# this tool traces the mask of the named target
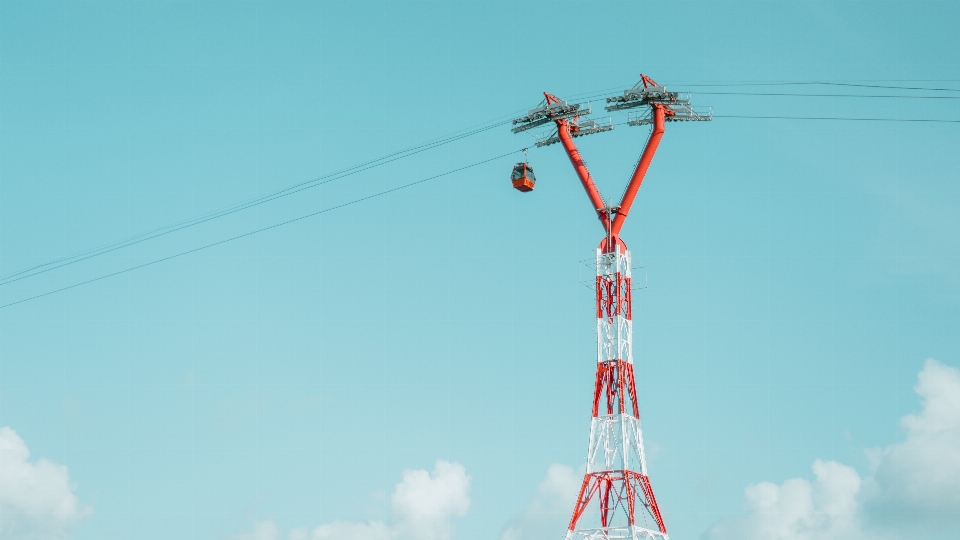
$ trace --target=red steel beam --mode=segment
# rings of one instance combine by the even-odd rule
[[[671,112],[661,105],[653,105],[654,129],[649,139],[638,163],[635,171],[625,191],[619,208],[616,213],[610,232],[612,236],[617,236],[621,230],[650,164],[653,158],[664,132],[665,118]]]
[[[569,131],[569,123],[565,120],[557,120],[558,136],[598,216],[605,230],[609,231],[609,218],[607,214],[604,210],[604,202],[589,172],[584,163]]]

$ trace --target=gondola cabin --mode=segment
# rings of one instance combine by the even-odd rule
[[[522,192],[528,192],[533,190],[536,181],[533,169],[525,162],[521,162],[514,166],[511,177],[513,187]]]

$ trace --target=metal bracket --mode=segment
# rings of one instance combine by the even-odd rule
[[[512,133],[517,133],[538,127],[556,121],[590,114],[591,110],[589,105],[579,104],[569,104],[565,101],[561,101],[557,103],[549,103],[528,111],[527,115],[513,120],[512,122],[516,127],[512,128]]]
[[[609,131],[614,129],[614,125],[611,117],[607,117],[606,121],[599,121],[592,119],[581,119],[575,124],[572,123],[570,133],[573,138]],[[548,146],[560,142],[559,135],[555,129],[549,136],[542,136],[533,135],[537,139],[536,146],[541,147]]]

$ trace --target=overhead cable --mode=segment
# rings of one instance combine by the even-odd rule
[[[697,94],[708,95],[733,95],[756,96],[779,96],[802,97],[830,97],[853,98],[888,98],[911,99],[938,99],[955,100],[960,99],[960,95],[956,96],[941,96],[893,95],[871,94],[872,95],[858,94],[817,94],[795,93],[773,93],[751,92],[699,92],[698,90]]]
[[[416,181],[324,209],[228,238],[175,254],[94,278],[63,287],[13,302],[0,305],[0,309],[2,309],[44,297],[123,274],[167,261],[264,232],[307,219],[319,215],[376,198],[388,194],[462,171],[521,152],[521,148],[497,156]]]
[[[911,86],[885,85],[823,81],[817,82],[796,81],[794,82],[742,82],[720,83],[694,83],[684,84],[684,86],[699,87],[729,87],[752,86],[780,86],[803,85],[817,85],[870,88],[908,90],[952,92],[960,92],[960,88],[915,87]]]
[[[454,135],[400,151],[311,180],[206,214],[159,228],[122,240],[67,257],[47,262],[0,278],[0,287],[12,283],[144,242],[232,214],[306,190],[310,189],[387,164],[501,126],[509,122],[501,121],[493,124]]]
[[[350,176],[496,128],[510,122],[500,119],[488,121],[444,137],[402,150],[304,182],[211,212],[65,257],[53,260],[0,277],[0,286],[12,283],[109,253],[217,219]],[[697,92],[710,95],[791,96],[796,97],[883,98],[918,99],[960,99],[960,96],[915,96],[893,95],[770,93],[748,92]],[[725,86],[822,85],[853,86],[877,88],[941,91],[960,91],[959,89],[874,85],[834,82],[770,82],[738,83],[712,83],[692,84],[688,86],[719,87]],[[953,123],[959,122],[954,120],[875,118],[715,115],[719,118],[784,119],[789,120],[830,120]],[[579,99],[590,99],[606,95],[607,91],[588,92],[580,95]]]
[[[752,115],[713,115],[714,118],[730,118],[753,119],[775,119],[798,120],[823,120],[846,121],[862,121],[885,122],[909,122],[932,123],[960,123],[960,119],[926,119],[904,118],[878,118],[834,117],[813,117],[791,116],[774,116]]]

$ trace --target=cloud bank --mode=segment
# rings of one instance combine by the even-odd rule
[[[67,467],[45,459],[39,459],[33,463],[29,461],[30,453],[27,445],[11,427],[0,427],[0,540],[57,540],[70,538],[75,525],[92,512],[91,508],[82,505],[73,492],[74,488],[70,481]]]
[[[909,538],[960,538],[960,370],[928,359],[919,375],[915,390],[921,399],[922,409],[918,414],[905,415],[900,422],[905,431],[904,440],[885,448],[868,450],[873,465],[871,473],[863,479],[853,468],[834,461],[816,460],[813,465],[814,482],[798,477],[779,484],[764,482],[748,486],[745,491],[747,514],[722,520],[714,525],[701,537],[705,540],[877,540]]]
[[[538,486],[537,492],[528,503],[522,515],[510,521],[500,535],[500,540],[538,540],[547,539],[554,540],[566,531],[572,510],[582,482],[582,475],[578,475],[571,467],[555,464],[549,467],[545,478]]]
[[[470,504],[469,492],[471,479],[462,465],[441,460],[436,462],[433,473],[423,470],[404,470],[401,482],[396,485],[391,498],[391,519],[389,524],[380,521],[358,522],[345,522],[337,521],[319,526],[313,529],[302,527],[291,530],[287,536],[287,540],[327,540],[340,539],[363,540],[451,540],[455,534],[454,518],[465,516]],[[275,523],[269,520],[255,523],[253,531],[239,535],[238,540],[281,540],[281,532]]]

